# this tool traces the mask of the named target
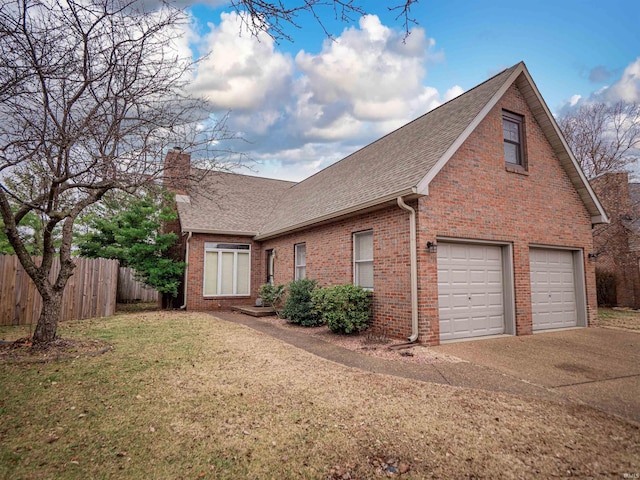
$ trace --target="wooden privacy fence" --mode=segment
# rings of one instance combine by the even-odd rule
[[[154,289],[141,282],[136,280],[135,276],[135,272],[132,268],[126,267],[120,267],[118,275],[117,299],[117,303],[147,302],[156,302],[158,298],[158,292]]]
[[[118,274],[118,260],[75,258],[76,267],[64,290],[60,320],[69,320],[107,316],[115,314]],[[42,300],[33,282],[21,266],[17,256],[0,255],[0,325],[18,325],[35,324],[40,316]],[[53,265],[51,279],[56,276],[60,268],[59,259],[55,258]]]

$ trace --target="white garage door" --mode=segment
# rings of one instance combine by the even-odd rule
[[[438,287],[440,340],[448,340],[501,334],[505,332],[504,321],[502,257],[501,247],[480,245],[438,242]]]
[[[547,249],[531,248],[530,253],[531,287],[532,301],[533,330],[538,330],[569,327],[577,326],[576,290],[575,285],[573,255],[572,251]]]

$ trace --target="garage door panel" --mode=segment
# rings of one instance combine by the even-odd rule
[[[573,253],[568,250],[560,250],[532,248],[530,252],[531,286],[533,325],[534,330],[550,329],[577,326],[577,321],[576,291],[573,258]]]
[[[438,246],[438,275],[440,326],[440,338],[445,340],[499,334],[504,332],[503,282],[502,267],[502,254],[501,247],[440,242]]]

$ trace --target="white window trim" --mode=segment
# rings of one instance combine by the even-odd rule
[[[373,230],[364,231],[353,233],[352,237],[353,257],[353,284],[357,286],[359,282],[358,275],[358,271],[357,264],[362,263],[371,263],[373,268],[374,262],[374,258],[366,259],[356,259],[356,239],[357,237],[370,234],[372,237],[372,244],[373,242]],[[375,289],[372,287],[361,287],[364,289],[369,291],[373,291]]]
[[[251,245],[249,244],[226,242],[205,242],[203,266],[206,264],[207,253],[216,252],[218,257],[217,287],[219,292],[222,285],[222,253],[234,253],[233,277],[232,281],[233,293],[229,294],[216,293],[216,294],[205,294],[206,270],[206,266],[203,270],[203,297],[207,298],[222,297],[247,297],[251,295]],[[249,267],[247,287],[249,292],[237,294],[237,261],[239,252],[240,253],[249,255]],[[248,246],[248,249],[228,248],[220,248],[209,246],[218,244],[244,246]]]
[[[302,242],[294,245],[294,279],[299,280],[306,277],[306,243]],[[305,263],[303,264],[299,263],[299,247],[304,247],[305,251]],[[301,278],[298,274],[298,269],[304,267],[305,271],[305,276]]]

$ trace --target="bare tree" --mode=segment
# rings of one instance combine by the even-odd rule
[[[637,161],[640,155],[640,105],[618,102],[612,105],[601,103],[587,104],[566,115],[559,120],[559,125],[569,145],[588,178],[592,178],[605,173],[625,171],[632,167]]]
[[[173,43],[186,16],[179,10],[166,6],[150,13],[138,10],[134,2],[126,0],[6,0],[0,8],[0,177],[0,212],[8,239],[25,270],[34,282],[43,300],[43,306],[33,337],[34,343],[47,343],[55,340],[63,290],[75,267],[71,254],[72,234],[75,220],[84,209],[98,201],[110,190],[133,192],[140,186],[154,181],[161,175],[163,151],[171,144],[193,149],[198,145],[210,145],[224,137],[224,125],[218,124],[203,130],[204,102],[189,97],[183,93],[193,60],[181,57]],[[41,261],[31,257],[18,228],[30,213],[43,221]],[[60,257],[60,270],[54,275],[52,265],[55,255]]]
[[[266,33],[276,40],[283,39],[291,41],[291,37],[286,30],[287,25],[299,28],[298,17],[303,14],[309,14],[320,26],[328,37],[332,36],[325,24],[327,9],[331,12],[334,18],[343,22],[352,22],[355,16],[366,14],[366,10],[357,0],[299,0],[284,2],[280,0],[275,1],[265,0],[230,0],[231,5],[239,12],[244,12],[248,14],[241,17],[250,33],[256,35],[261,32]],[[411,15],[411,9],[419,0],[390,0],[390,5],[386,7],[389,11],[396,13],[396,19],[402,22],[405,32],[405,36],[409,35],[411,26],[419,23]]]

